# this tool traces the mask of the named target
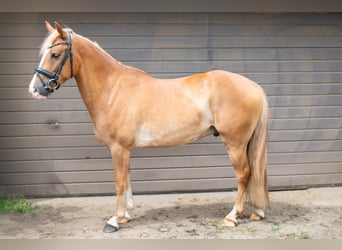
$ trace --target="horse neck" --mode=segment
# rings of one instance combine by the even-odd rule
[[[77,65],[77,72],[75,72],[75,77],[79,90],[84,102],[88,109],[94,121],[95,116],[99,113],[98,110],[102,110],[107,108],[108,98],[113,95],[118,87],[117,83],[124,71],[125,66],[113,58],[96,44],[81,36],[77,35],[77,39],[75,39],[73,47],[74,61]]]

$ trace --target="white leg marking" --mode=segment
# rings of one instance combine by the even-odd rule
[[[254,212],[259,216],[262,218],[266,217],[265,216],[265,214],[263,210],[259,208],[257,209],[255,209]]]
[[[129,222],[131,220],[131,216],[129,215],[128,211],[126,211],[124,216]]]
[[[109,220],[108,220],[107,224],[108,224],[116,228],[119,228],[119,224],[118,223],[117,218],[118,217],[114,216]]]
[[[126,191],[125,195],[126,201],[126,209],[128,210],[132,210],[134,208],[134,204],[133,199],[131,186],[129,185],[127,190]]]
[[[237,210],[235,206],[234,206],[232,210],[226,217],[226,219],[230,220],[236,223],[237,223]]]

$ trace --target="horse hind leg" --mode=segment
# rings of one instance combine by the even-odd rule
[[[247,191],[248,184],[251,173],[250,167],[248,161],[246,147],[240,147],[228,149],[229,155],[236,174],[238,189],[236,198],[234,206],[230,213],[226,216],[222,222],[222,226],[231,227],[235,227],[237,224],[237,218],[243,214],[246,199]]]

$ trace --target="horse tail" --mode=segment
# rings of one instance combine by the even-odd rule
[[[248,186],[249,202],[254,206],[258,208],[265,209],[269,206],[268,188],[267,179],[267,154],[268,132],[267,133],[268,125],[268,105],[265,93],[261,89],[262,97],[262,110],[258,121],[252,136],[248,144],[247,151],[248,159],[251,171],[251,174]]]

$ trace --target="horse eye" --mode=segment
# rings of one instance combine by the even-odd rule
[[[60,54],[58,53],[52,53],[51,56],[51,58],[55,59],[59,58]]]

